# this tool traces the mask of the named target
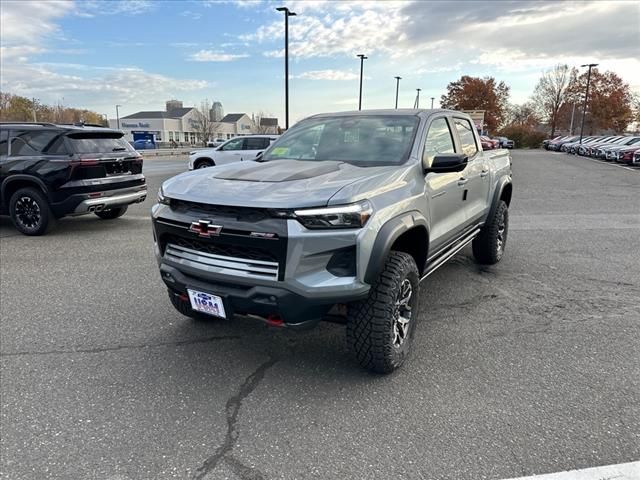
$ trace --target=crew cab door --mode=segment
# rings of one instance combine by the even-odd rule
[[[467,224],[472,225],[479,222],[484,217],[489,205],[490,176],[488,160],[492,152],[483,152],[479,145],[479,139],[474,126],[468,118],[453,117],[454,129],[457,135],[459,148],[468,158],[468,166],[460,175],[458,185],[462,187],[464,200],[464,207],[467,212]]]
[[[426,187],[425,192],[430,218],[430,243],[432,252],[436,250],[461,234],[467,223],[467,215],[463,200],[462,187],[458,185],[460,178],[465,174],[466,170],[462,172],[450,173],[442,173],[428,172],[425,177]],[[439,154],[450,153],[457,153],[450,123],[446,117],[442,116],[432,120],[428,128],[423,153],[423,164],[425,168],[430,167],[434,157]]]

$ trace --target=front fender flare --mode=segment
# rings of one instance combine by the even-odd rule
[[[404,213],[389,220],[380,228],[374,242],[364,277],[365,284],[373,284],[384,267],[384,263],[395,241],[404,233],[418,226],[424,227],[427,231],[427,238],[429,234],[428,224],[426,220],[419,211],[410,211]],[[428,248],[427,244],[424,248]]]

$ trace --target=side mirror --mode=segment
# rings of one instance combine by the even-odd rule
[[[458,172],[462,171],[466,168],[468,160],[468,156],[463,154],[437,154],[434,158],[430,167],[426,168],[425,171],[427,173],[431,172],[436,173],[443,173]]]
[[[254,157],[254,161],[258,162],[262,162],[263,160],[262,161],[264,151],[261,151],[257,153],[255,159]]]

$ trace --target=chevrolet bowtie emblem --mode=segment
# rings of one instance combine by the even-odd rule
[[[207,220],[192,221],[189,231],[197,234],[201,237],[205,237],[218,236],[222,230],[222,226],[217,225],[213,225]]]

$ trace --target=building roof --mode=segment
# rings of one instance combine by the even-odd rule
[[[260,125],[270,127],[268,126],[273,126],[277,127],[278,125],[278,119],[276,118],[272,118],[264,117],[260,119]]]
[[[231,113],[226,115],[222,118],[221,122],[226,123],[233,123],[237,122],[241,118],[247,114],[241,113]]]
[[[120,118],[125,119],[157,119],[176,118],[180,118],[184,116],[194,109],[194,107],[185,107],[173,109],[169,111],[142,111]]]

